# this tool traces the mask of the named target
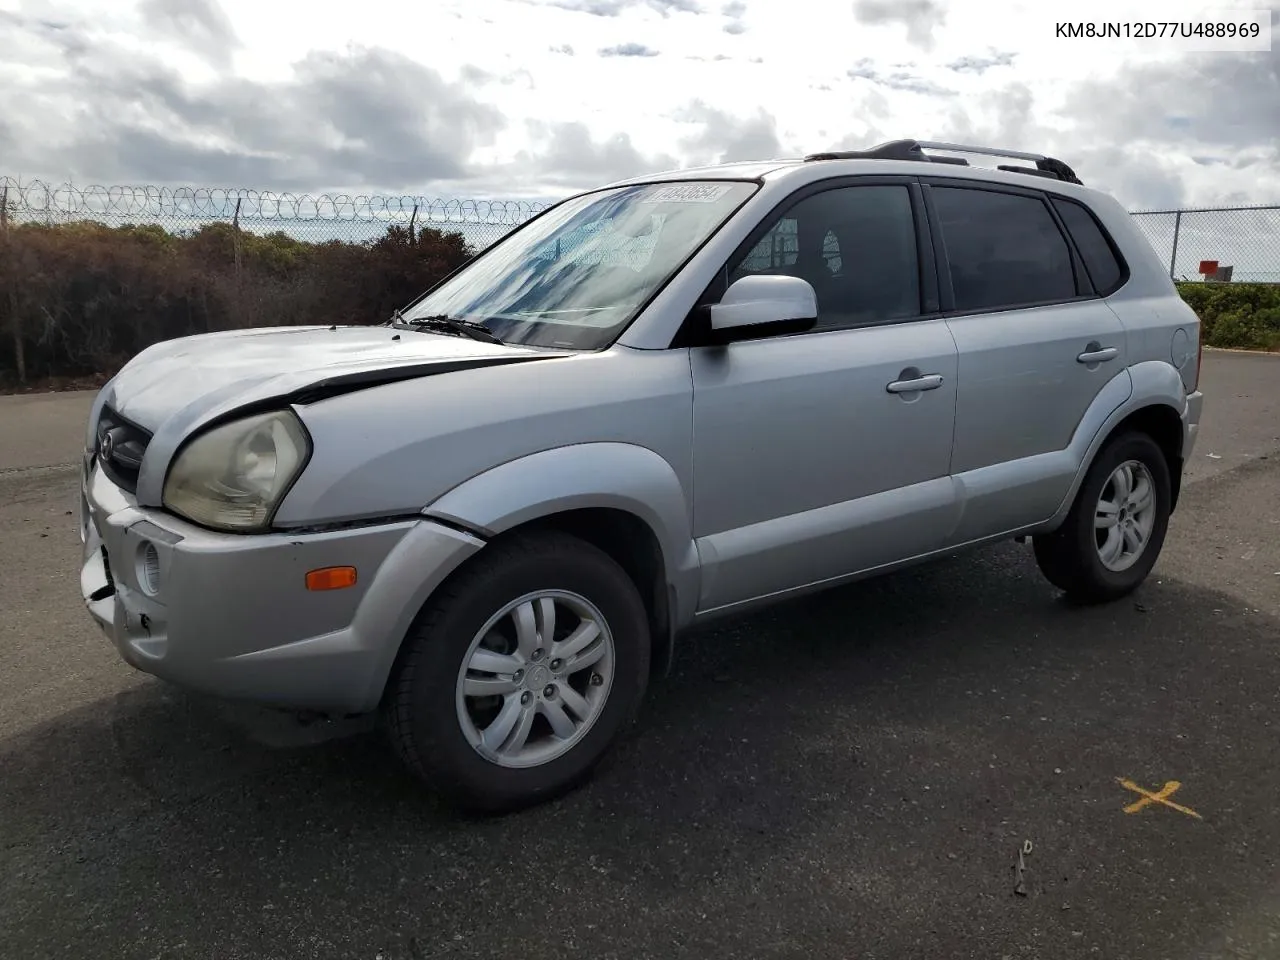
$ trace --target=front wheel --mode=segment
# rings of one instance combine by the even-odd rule
[[[604,756],[636,713],[647,683],[650,647],[647,614],[633,581],[611,557],[584,541],[561,533],[546,533],[489,546],[427,605],[408,638],[387,705],[388,728],[395,748],[410,769],[460,807],[491,812],[515,809],[557,796],[581,782]]]
[[[1169,465],[1160,447],[1145,433],[1129,433],[1112,440],[1096,457],[1062,526],[1055,533],[1034,537],[1034,552],[1039,567],[1048,580],[1077,602],[1100,603],[1117,599],[1135,590],[1148,576],[1162,549],[1171,510],[1171,481]]]

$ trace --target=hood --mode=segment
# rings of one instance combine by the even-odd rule
[[[304,326],[218,332],[165,341],[146,348],[125,365],[100,393],[92,414],[94,423],[104,403],[125,420],[152,434],[138,479],[139,502],[158,501],[160,483],[169,459],[187,435],[204,425],[244,407],[273,401],[304,402],[399,379],[434,375],[480,367],[570,356],[572,352],[485,343],[455,336],[384,327],[346,327]]]
[[[118,414],[153,433],[178,412],[189,412],[202,420],[226,409],[294,394],[318,386],[425,375],[449,370],[565,354],[547,350],[482,343],[461,337],[382,327],[348,327],[304,326],[221,332],[167,340],[145,349],[124,366],[110,384],[106,401]]]

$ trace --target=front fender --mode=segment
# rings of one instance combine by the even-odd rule
[[[1101,448],[1121,422],[1141,409],[1156,406],[1168,406],[1183,419],[1185,444],[1186,430],[1187,394],[1180,373],[1169,364],[1161,361],[1143,361],[1129,367],[1125,374],[1117,376],[1100,394],[1082,421],[1069,447],[1076,470],[1070,487],[1048,526],[1054,527],[1065,519],[1089,469]],[[1122,384],[1121,376],[1129,381],[1128,395],[1118,402]]]
[[[550,449],[509,461],[463,482],[424,507],[423,514],[492,537],[534,520],[568,511],[587,508],[612,508],[630,513],[649,525],[660,545],[668,585],[675,594],[674,622],[681,625],[691,621],[698,593],[698,558],[692,535],[690,506],[684,487],[670,463],[648,448],[626,443],[592,442]]]

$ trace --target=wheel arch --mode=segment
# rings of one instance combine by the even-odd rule
[[[491,540],[491,545],[513,537],[534,536],[543,531],[554,531],[571,535],[603,551],[621,566],[636,587],[646,608],[651,638],[651,667],[654,674],[664,674],[671,665],[673,654],[675,591],[666,576],[666,559],[661,543],[651,526],[636,513],[616,506],[592,506],[559,510],[539,515],[504,530]]]
[[[669,670],[675,632],[691,619],[698,594],[698,566],[685,489],[672,465],[653,450],[629,443],[597,442],[555,448],[509,461],[468,479],[431,502],[422,511],[425,516],[484,540],[487,547],[508,538],[535,534],[541,530],[556,530],[574,535],[609,554],[635,583],[649,614],[652,641],[651,663],[655,672]],[[469,565],[470,556],[457,565],[423,600],[421,605]],[[397,637],[397,658],[405,636]]]
[[[1184,417],[1187,402],[1185,387],[1177,370],[1169,364],[1156,361],[1145,361],[1128,368],[1131,387],[1127,397],[1106,416],[1093,420],[1102,422],[1091,434],[1077,435],[1078,449],[1082,449],[1072,483],[1048,527],[1055,528],[1065,519],[1089,470],[1100,452],[1113,438],[1129,430],[1138,430],[1151,436],[1165,455],[1171,476],[1172,492],[1171,508],[1176,507],[1180,493],[1186,432]]]
[[[1120,420],[1108,433],[1103,445],[1114,437],[1131,431],[1144,433],[1152,438],[1160,448],[1165,457],[1170,472],[1171,496],[1170,513],[1176,508],[1180,495],[1183,461],[1182,453],[1183,437],[1183,423],[1179,411],[1167,403],[1157,401],[1137,408]]]

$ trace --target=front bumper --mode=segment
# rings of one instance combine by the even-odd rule
[[[211,532],[160,511],[141,508],[88,459],[82,475],[81,528],[84,550],[80,581],[85,606],[126,661],[135,668],[184,686],[219,696],[332,714],[364,713],[376,707],[402,638],[430,591],[484,542],[423,518],[314,533],[239,535]],[[358,583],[346,589],[319,592],[307,590],[304,577],[309,570],[332,566],[355,566]]]

